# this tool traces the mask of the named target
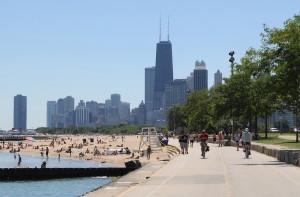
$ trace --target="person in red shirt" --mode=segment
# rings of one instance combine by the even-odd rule
[[[199,135],[199,139],[201,147],[202,157],[205,158],[205,154],[207,147],[208,134],[204,131],[201,131],[203,132]]]

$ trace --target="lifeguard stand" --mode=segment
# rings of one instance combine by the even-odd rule
[[[140,138],[139,152],[143,146],[146,146],[145,149],[149,146],[151,146],[152,151],[159,150],[161,149],[161,145],[158,137],[157,132],[155,127],[143,127],[142,130]]]

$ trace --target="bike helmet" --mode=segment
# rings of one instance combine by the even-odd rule
[[[245,131],[248,132],[250,130],[247,128],[245,128]]]

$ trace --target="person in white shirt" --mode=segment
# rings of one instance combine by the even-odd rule
[[[239,145],[240,139],[240,135],[238,131],[237,130],[234,134],[234,139],[236,143],[237,151],[239,151]]]

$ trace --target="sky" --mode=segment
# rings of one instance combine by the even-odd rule
[[[173,65],[174,79],[185,79],[194,69],[196,60],[205,61],[208,72],[208,79],[209,87],[213,86],[214,74],[218,69],[223,73],[223,77],[228,77],[230,72],[229,51],[235,50],[235,57],[237,64],[251,46],[257,50],[261,45],[261,35],[264,23],[269,27],[283,28],[283,22],[299,13],[299,2],[292,0],[279,1],[269,0],[212,0],[208,1],[196,0],[150,0],[112,0],[108,1],[100,0],[53,0],[49,1],[33,0],[13,0],[9,1],[0,1],[0,129],[7,130],[13,128],[13,99],[18,93],[27,96],[27,128],[31,129],[46,126],[46,107],[47,101],[56,101],[67,96],[75,97],[75,106],[82,100],[103,103],[106,99],[110,99],[111,94],[117,93],[121,95],[121,101],[131,103],[131,109],[137,107],[144,99],[144,92],[145,68],[155,66],[156,44],[159,40],[161,17],[161,40],[167,40],[169,19],[169,37],[172,44],[173,54]]]

